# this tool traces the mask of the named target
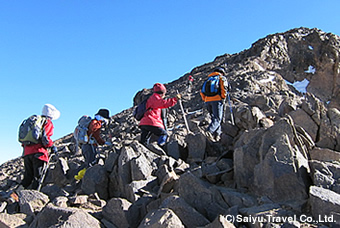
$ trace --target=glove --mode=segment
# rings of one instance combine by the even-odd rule
[[[56,146],[52,146],[51,149],[52,154],[53,153],[57,153],[58,151],[57,147]]]
[[[105,145],[112,146],[112,143],[110,142],[105,142]]]
[[[176,95],[177,99],[181,99],[182,98],[181,94],[178,94]]]

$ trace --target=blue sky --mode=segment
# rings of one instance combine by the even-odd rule
[[[149,0],[100,0],[96,1],[84,0],[0,0],[0,75],[1,79],[0,102],[0,125],[2,129],[0,136],[1,149],[0,164],[21,155],[22,150],[17,140],[17,131],[22,120],[33,114],[40,114],[44,103],[51,103],[61,111],[61,117],[54,121],[54,140],[72,132],[80,116],[84,114],[93,116],[99,108],[108,108],[112,115],[132,106],[132,99],[136,92],[144,88],[150,88],[156,82],[166,83],[174,80],[189,72],[195,67],[211,61],[217,56],[227,53],[233,54],[249,48],[257,40],[273,33],[282,32],[299,27],[319,28],[324,31],[340,35],[340,0],[297,0],[274,1],[264,0],[260,1],[246,0],[242,1],[218,0],[175,0],[171,1]]]

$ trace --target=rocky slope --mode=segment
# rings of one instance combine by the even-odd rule
[[[1,202],[0,227],[235,227],[315,227],[340,225],[340,87],[339,66],[340,37],[317,29],[300,28],[281,33],[269,35],[253,44],[251,48],[236,54],[216,57],[214,61],[194,68],[190,73],[194,78],[193,88],[188,92],[186,83],[189,73],[167,85],[169,96],[176,94],[176,89],[183,94],[182,104],[187,113],[184,117],[178,104],[168,110],[169,140],[165,151],[153,144],[147,148],[138,143],[140,132],[137,121],[132,117],[133,107],[113,116],[108,126],[103,132],[103,136],[112,140],[113,146],[100,147],[100,159],[97,165],[88,169],[83,179],[77,183],[73,178],[83,161],[81,153],[74,145],[72,134],[66,136],[55,143],[60,152],[52,160],[44,186],[41,191],[25,190],[18,192],[21,201],[11,204],[5,201]],[[222,139],[218,142],[212,141],[204,135],[210,119],[199,96],[199,90],[211,69],[227,64],[227,77],[231,86],[232,109],[226,108]],[[22,161],[19,157],[0,166],[1,190],[13,189],[22,178]],[[147,89],[138,92],[134,98],[135,105],[151,90]],[[306,92],[300,92],[296,87],[298,82],[307,82]],[[188,120],[190,132],[185,127],[184,118]],[[233,114],[235,125],[230,122]]]

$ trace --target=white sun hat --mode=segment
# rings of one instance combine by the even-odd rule
[[[49,104],[45,104],[43,107],[42,111],[42,115],[49,117],[53,120],[55,120],[59,118],[60,116],[60,111],[56,109],[53,105]]]

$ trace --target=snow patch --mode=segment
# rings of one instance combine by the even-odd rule
[[[302,93],[306,93],[306,89],[309,83],[310,82],[306,79],[302,80],[304,81],[297,81],[293,83],[291,83],[287,81],[285,82],[290,85],[291,85],[297,90]]]
[[[310,73],[314,74],[316,71],[316,69],[312,66],[311,65],[307,68],[309,69],[304,72],[306,73]]]
[[[314,48],[313,47],[309,45],[308,47],[310,50],[314,50]]]

